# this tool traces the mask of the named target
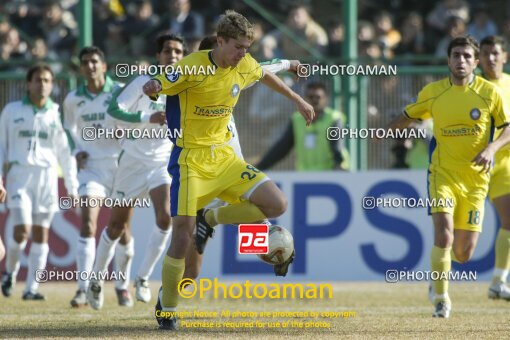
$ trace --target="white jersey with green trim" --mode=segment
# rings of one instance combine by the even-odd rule
[[[81,85],[77,89],[70,92],[65,98],[63,108],[63,125],[69,134],[72,140],[73,154],[83,151],[89,153],[89,160],[110,159],[114,159],[118,158],[121,148],[117,139],[105,136],[100,138],[95,138],[97,129],[108,128],[106,119],[108,106],[115,90],[124,85],[114,81],[110,78],[106,76],[106,82],[101,92],[97,94],[93,94],[88,91],[85,85]],[[82,137],[87,134],[87,141]]]
[[[168,134],[179,133],[178,131],[168,131],[167,126],[151,123],[149,122],[151,115],[160,111],[165,113],[166,103],[166,96],[161,94],[155,102],[143,93],[143,85],[152,78],[147,75],[142,75],[135,78],[123,88],[116,91],[108,108],[108,120],[111,120],[116,127],[129,129],[130,135],[126,134],[127,137],[121,140],[122,150],[134,158],[148,164],[167,164],[169,160],[171,150],[173,146]]]
[[[48,99],[45,105],[41,108],[36,108],[26,96],[23,100],[9,103],[5,107],[0,115],[0,165],[7,161],[9,165],[15,164],[45,168],[53,168],[56,173],[59,163],[62,169],[67,190],[70,195],[76,195],[78,187],[76,161],[71,152],[66,135],[60,120],[59,105]],[[0,166],[0,179],[2,175],[2,166]]]

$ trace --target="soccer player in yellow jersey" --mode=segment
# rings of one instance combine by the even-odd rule
[[[163,263],[161,304],[163,312],[174,312],[178,304],[178,286],[185,269],[185,255],[192,241],[192,233],[196,223],[212,227],[218,224],[235,224],[255,222],[280,216],[286,210],[287,202],[282,192],[262,172],[238,157],[227,143],[232,137],[227,125],[240,93],[245,87],[258,80],[294,101],[308,125],[314,117],[313,108],[289,88],[277,77],[269,72],[264,73],[260,65],[246,52],[253,40],[253,27],[245,17],[233,11],[226,11],[217,24],[218,47],[210,51],[201,51],[193,53],[176,63],[175,68],[184,71],[159,76],[144,84],[144,93],[153,98],[160,94],[167,94],[167,120],[170,130],[181,129],[183,134],[173,139],[174,145],[168,169],[173,178],[171,189],[171,214],[174,219],[172,241]],[[205,214],[200,210],[216,196],[232,205],[209,210]],[[174,317],[159,319],[161,329],[176,329],[176,321]],[[214,72],[199,72],[199,66],[214,66]],[[196,74],[189,74],[190,66],[196,66]],[[197,251],[204,247],[197,242]]]
[[[495,244],[495,265],[492,282],[488,292],[490,298],[510,300],[510,289],[506,284],[506,280],[510,267],[510,149],[506,147],[497,152],[495,156],[495,163],[491,173],[489,188],[489,196],[495,206],[501,224]],[[506,101],[510,100],[510,75],[503,73],[503,67],[507,60],[506,43],[502,37],[496,36],[489,36],[480,41],[480,63],[483,73],[483,77],[499,87]],[[495,135],[495,137],[499,136],[499,130]]]
[[[413,119],[433,119],[433,139],[430,146],[431,151],[428,184],[429,197],[436,202],[454,201],[453,207],[444,203],[430,208],[434,226],[434,244],[431,254],[431,270],[440,273],[440,279],[432,283],[433,302],[435,306],[434,317],[448,318],[451,310],[451,303],[448,293],[448,276],[452,260],[462,263],[470,259],[475,249],[482,226],[484,211],[484,203],[489,187],[489,173],[496,152],[510,141],[509,115],[504,107],[502,97],[496,86],[473,73],[478,64],[479,45],[472,37],[459,37],[452,40],[448,47],[448,64],[451,76],[427,85],[421,90],[415,103],[408,105],[404,111],[404,115],[396,119],[390,124],[390,128],[403,128],[409,125]],[[499,138],[491,142],[494,127],[502,129]]]

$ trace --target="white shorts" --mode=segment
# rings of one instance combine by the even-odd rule
[[[105,159],[103,160],[88,160],[84,169],[80,169],[77,176],[79,182],[78,195],[81,196],[100,197],[101,198],[110,197],[112,189],[115,173],[117,169],[117,159]]]
[[[167,170],[167,162],[159,164],[161,165],[148,164],[141,161],[136,158],[129,155],[124,152],[119,159],[119,165],[115,177],[113,186],[112,197],[119,199],[124,198],[128,199],[143,198],[147,198],[151,190],[162,185],[171,185],[171,178]]]
[[[10,214],[11,222],[13,226],[22,225],[31,225],[40,226],[45,228],[49,228],[51,224],[53,217],[55,213],[54,212],[40,213],[32,213],[27,209],[18,208],[14,208],[10,210]]]
[[[7,208],[12,209],[21,208],[29,214],[47,213],[59,211],[58,200],[58,175],[56,169],[50,168],[44,168],[33,166],[25,166],[14,164],[9,170],[6,178],[7,202]]]

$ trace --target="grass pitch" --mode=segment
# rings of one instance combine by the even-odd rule
[[[177,332],[163,332],[158,330],[154,317],[154,298],[160,283],[152,282],[153,301],[147,305],[136,301],[134,308],[124,308],[117,305],[113,284],[107,283],[105,287],[105,305],[101,311],[95,311],[88,307],[77,309],[70,308],[69,302],[77,286],[73,283],[49,283],[41,285],[41,292],[47,295],[48,300],[44,302],[22,301],[21,294],[24,283],[19,283],[9,299],[0,296],[0,338],[80,337],[152,338],[166,337],[202,339],[211,338],[255,338],[259,339],[292,338],[336,339],[351,338],[382,338],[447,339],[484,338],[505,339],[510,333],[510,302],[488,300],[487,295],[488,283],[454,283],[449,286],[454,309],[449,320],[431,318],[432,308],[427,299],[427,286],[424,282],[419,284],[399,283],[334,283],[333,298],[321,300],[291,299],[284,300],[214,299],[210,297],[181,300],[180,311],[194,311],[267,312],[277,311],[354,312],[355,316],[333,318],[240,318],[196,318],[184,319],[189,322],[255,322],[264,323],[265,327],[257,328],[185,328],[181,327]],[[328,328],[300,328],[296,326],[301,322],[303,326],[308,322],[330,323]],[[283,322],[289,322],[287,328],[282,328]],[[269,324],[274,326],[279,322],[278,328],[269,328]],[[130,289],[134,296],[134,289]]]

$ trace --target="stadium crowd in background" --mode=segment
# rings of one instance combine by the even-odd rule
[[[271,9],[271,13],[281,22],[285,24],[300,42],[299,44],[259,16],[244,3],[230,0],[171,0],[165,1],[143,0],[102,0],[93,2],[93,34],[95,43],[114,59],[128,55],[134,58],[154,56],[155,49],[147,38],[163,31],[182,35],[190,46],[190,51],[197,50],[199,41],[204,35],[214,33],[214,26],[220,14],[227,8],[233,8],[246,14],[256,24],[256,34],[252,49],[256,58],[265,55],[264,59],[289,55],[298,58],[310,57],[310,47],[326,56],[340,58],[344,30],[337,4],[331,1],[307,0],[299,2],[281,1],[276,5],[267,0],[257,1]],[[501,34],[508,38],[508,26],[503,11],[493,11],[495,4],[481,3],[477,1],[451,0],[438,0],[420,3],[416,1],[366,1],[359,2],[359,20],[360,56],[392,58],[405,55],[436,55],[446,59],[441,42],[464,33],[468,33],[478,39],[486,35]],[[0,70],[17,70],[20,64],[11,61],[58,60],[66,67],[71,55],[77,55],[78,22],[78,0],[57,1],[53,0],[6,0],[0,5]]]

